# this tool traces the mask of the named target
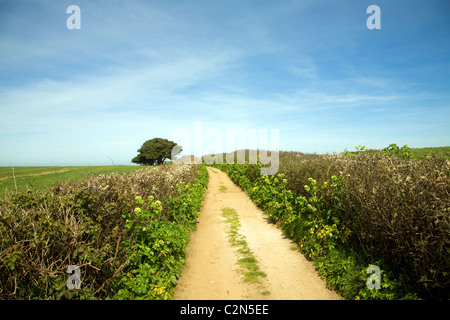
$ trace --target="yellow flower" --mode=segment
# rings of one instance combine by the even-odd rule
[[[142,205],[144,203],[141,196],[137,196],[135,199],[135,203],[139,205]]]
[[[154,290],[158,295],[162,295],[164,293],[165,287],[163,286],[159,287],[156,285],[155,284]]]

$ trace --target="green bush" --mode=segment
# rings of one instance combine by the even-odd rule
[[[345,185],[343,189],[344,196],[340,197],[339,204],[346,213],[354,237],[353,241],[357,243],[366,256],[374,260],[382,258],[396,273],[404,276],[415,291],[428,298],[449,297],[450,243],[450,201],[448,196],[450,189],[449,162],[442,157],[430,157],[417,161],[402,157],[379,155],[359,155],[348,160],[345,167]]]
[[[17,193],[7,200],[0,200],[0,233],[2,237],[0,256],[0,299],[165,299],[171,297],[174,283],[179,276],[179,268],[184,261],[185,247],[199,211],[208,179],[206,167],[181,165],[177,166],[162,166],[156,169],[142,170],[126,175],[101,175],[72,183],[55,185],[51,191],[44,193],[30,191]],[[82,288],[69,290],[66,286],[66,281],[69,276],[66,272],[69,265],[78,265],[81,272]],[[188,212],[188,217],[181,219]],[[183,208],[178,210],[182,202]]]
[[[450,185],[450,162],[444,157],[433,155],[414,160],[407,146],[399,148],[392,144],[382,152],[359,147],[355,153],[320,155],[309,155],[293,152],[280,152],[280,174],[273,176],[260,176],[250,173],[257,171],[259,165],[237,164],[216,166],[228,173],[231,179],[248,193],[255,203],[267,213],[270,217],[286,234],[297,242],[301,251],[316,263],[321,274],[327,278],[329,285],[337,290],[345,297],[351,299],[415,299],[419,297],[427,299],[450,298],[450,201],[448,196]],[[382,270],[382,283],[380,291],[367,289],[365,282],[369,276],[366,271],[369,264],[377,264]]]
[[[393,143],[394,144],[391,144],[387,147],[383,149],[384,154],[390,156],[397,156],[406,159],[412,159],[413,157],[411,150],[406,144],[402,147],[398,147],[397,144]]]

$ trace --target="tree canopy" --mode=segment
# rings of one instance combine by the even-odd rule
[[[167,159],[172,159],[172,156],[178,155],[182,150],[182,148],[172,141],[166,139],[160,138],[153,138],[155,139],[148,140],[137,150],[139,154],[131,160],[134,163],[146,165],[161,164]]]

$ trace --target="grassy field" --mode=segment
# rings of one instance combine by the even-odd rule
[[[57,182],[66,181],[72,181],[87,177],[92,174],[97,175],[103,173],[130,173],[145,167],[137,166],[115,165],[116,166],[69,166],[65,167],[61,166],[50,167],[46,166],[40,167],[15,167],[13,172],[13,167],[0,167],[0,197],[4,197],[9,191],[14,191],[17,185],[17,190],[22,190],[28,188],[34,188],[37,190],[44,190]]]
[[[440,155],[444,155],[445,156],[450,157],[450,146],[445,146],[447,147],[438,147],[418,148],[411,148],[411,152],[414,156],[418,158],[425,157],[426,155],[435,153]]]

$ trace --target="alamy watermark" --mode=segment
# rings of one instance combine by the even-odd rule
[[[377,29],[381,29],[381,10],[379,6],[375,5],[371,5],[367,8],[366,13],[372,15],[367,18],[366,25],[369,30]]]
[[[81,29],[81,10],[79,6],[75,5],[69,5],[71,6],[67,7],[66,12],[68,14],[72,14],[67,18],[66,22],[66,25],[69,30],[77,29]]]
[[[178,129],[173,132],[171,140],[177,141],[182,148],[184,155],[198,155],[201,157],[191,156],[177,157],[180,152],[179,147],[175,147],[172,151],[172,159],[175,164],[201,164],[202,160],[207,164],[231,164],[235,163],[240,164],[245,164],[246,160],[246,150],[248,150],[248,163],[257,165],[259,156],[259,162],[265,166],[261,168],[261,174],[266,175],[274,175],[278,172],[279,166],[279,129],[269,129],[228,129],[224,130],[212,129],[208,129],[204,130],[202,121],[195,121],[193,131],[185,129]],[[233,150],[237,150],[236,160]],[[226,153],[222,150],[229,150],[231,153]]]
[[[77,5],[71,5],[66,9],[66,13],[71,15],[66,19],[66,25],[69,30],[77,29],[77,30],[81,29],[81,8]],[[369,30],[377,29],[381,29],[381,10],[379,6],[375,5],[370,5],[366,10],[366,14],[371,14],[366,21],[366,25]]]
[[[380,268],[376,265],[369,265],[369,266],[366,270],[366,274],[371,274],[367,280],[366,282],[367,288],[373,290],[373,289],[377,289],[377,290],[381,288],[381,272]]]
[[[66,282],[66,285],[68,289],[80,289],[81,287],[81,275],[80,268],[76,265],[70,265],[67,269],[67,273],[71,274],[68,278]]]

